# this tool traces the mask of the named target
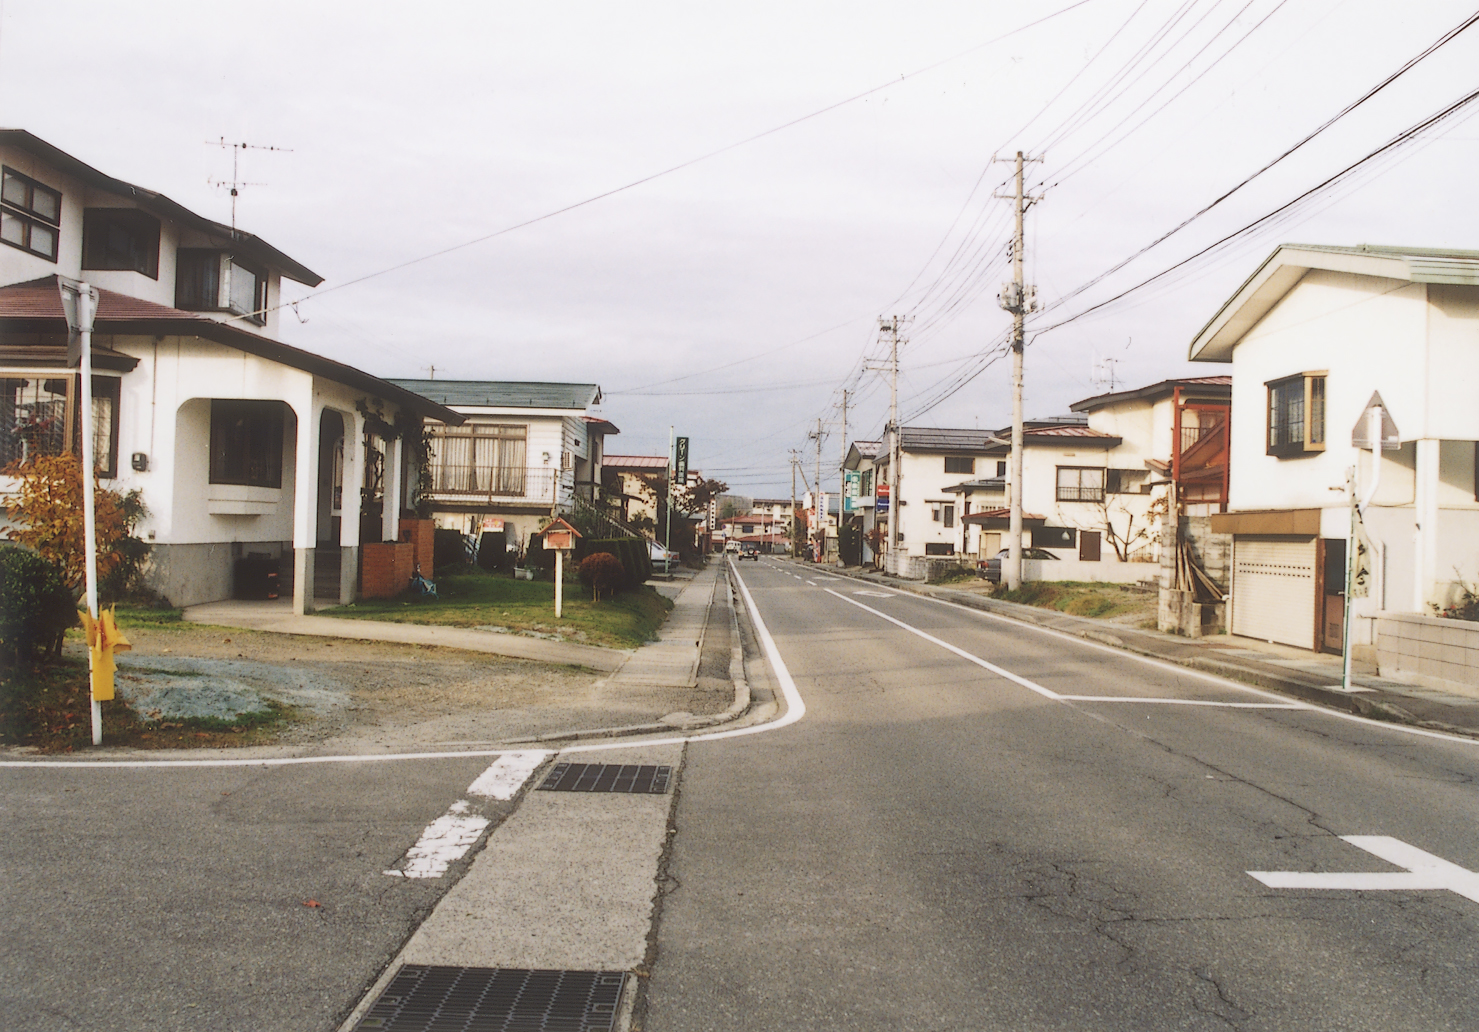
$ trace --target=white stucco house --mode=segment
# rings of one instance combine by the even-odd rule
[[[389,381],[400,388],[457,412],[460,421],[431,426],[430,482],[424,490],[438,525],[471,534],[486,530],[504,532],[511,548],[522,548],[548,517],[570,513],[580,502],[591,503],[601,489],[605,438],[620,431],[598,413],[602,392],[597,384],[516,381],[418,380],[398,379]]]
[[[65,363],[67,334],[57,276],[86,281],[100,290],[94,337],[95,454],[102,486],[122,491],[138,489],[150,512],[138,531],[153,545],[148,577],[152,587],[178,606],[232,597],[237,560],[254,555],[276,563],[298,611],[354,599],[357,588],[359,546],[363,540],[396,540],[403,507],[414,485],[404,444],[425,416],[460,423],[460,415],[361,370],[285,344],[276,338],[281,279],[313,286],[322,278],[258,237],[201,217],[160,194],[114,179],[22,130],[0,131],[0,468],[37,451],[77,450],[79,375]]]
[[[1461,582],[1479,581],[1479,493],[1476,489],[1476,443],[1479,439],[1479,252],[1404,247],[1289,245],[1274,250],[1190,343],[1191,360],[1230,364],[1233,383],[1229,512],[1212,518],[1215,528],[1234,536],[1229,624],[1232,633],[1313,649],[1339,650],[1345,568],[1351,521],[1346,475],[1354,467],[1358,495],[1366,493],[1376,471],[1372,451],[1353,446],[1353,431],[1376,394],[1396,427],[1395,449],[1381,453],[1379,486],[1365,519],[1373,547],[1369,596],[1353,599],[1353,642],[1370,650],[1381,614],[1424,614],[1451,601]]]

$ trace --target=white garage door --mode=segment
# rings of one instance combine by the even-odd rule
[[[1234,564],[1232,594],[1232,633],[1309,649],[1314,649],[1316,589],[1316,543],[1314,539],[1294,540],[1237,536],[1234,541]]]

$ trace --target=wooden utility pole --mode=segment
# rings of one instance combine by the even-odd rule
[[[1023,374],[1025,315],[1036,308],[1035,289],[1024,283],[1024,214],[1032,200],[1024,194],[1024,164],[1041,158],[1028,158],[1020,151],[1015,154],[1014,194],[995,196],[1013,201],[1015,226],[1012,254],[1013,280],[1004,286],[999,299],[1000,306],[1013,315],[1012,350],[1012,432],[1011,436],[1008,557],[1004,578],[1010,590],[1021,588],[1022,577],[1023,483]]]

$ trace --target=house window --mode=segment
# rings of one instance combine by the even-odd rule
[[[54,262],[57,258],[61,193],[9,168],[0,169],[0,241]]]
[[[996,462],[996,477],[1005,477],[1007,472],[1007,462],[1003,460]]]
[[[526,465],[527,425],[465,424],[460,429],[436,435],[432,441],[435,490],[440,493],[467,494],[496,494],[523,497],[526,489]]]
[[[1101,502],[1105,499],[1105,470],[1101,468],[1057,467],[1056,501]]]
[[[260,325],[265,323],[267,277],[264,273],[220,251],[182,248],[177,254],[176,307],[184,310],[207,311],[230,311]]]
[[[114,209],[88,208],[84,214],[83,269],[134,271],[157,280],[160,236],[160,222],[139,209]]]
[[[214,399],[211,404],[211,425],[209,483],[272,488],[281,488],[284,420],[284,403],[272,401]]]
[[[1323,451],[1325,447],[1325,419],[1326,375],[1322,373],[1305,373],[1266,383],[1268,398],[1267,454],[1282,457]]]
[[[121,379],[116,377],[93,376],[92,393],[93,459],[99,478],[111,479],[117,476],[119,405],[121,389]],[[80,427],[74,439],[80,440]]]
[[[947,528],[953,528],[955,525],[955,508],[954,504],[947,504],[943,506],[943,525]]]
[[[1109,469],[1107,473],[1106,486],[1106,494],[1144,494],[1150,492],[1149,475],[1149,470],[1135,470]]]
[[[861,497],[866,498],[871,497],[874,492],[874,470],[863,470],[861,475],[859,493]]]
[[[67,377],[51,378],[0,378],[0,469],[14,462],[24,462],[37,455],[59,455],[64,447],[67,404]]]
[[[927,542],[925,545],[925,554],[928,556],[950,556],[955,554],[954,544],[950,542]]]
[[[960,457],[946,456],[944,460],[944,472],[948,474],[960,474],[973,475],[975,470],[974,465],[975,460],[971,457]]]

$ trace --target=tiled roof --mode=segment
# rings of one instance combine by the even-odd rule
[[[875,458],[878,454],[881,447],[881,441],[867,441],[857,440],[852,443],[852,447],[856,449],[861,457],[866,458]]]
[[[1008,445],[991,441],[992,436],[1004,441],[1010,439],[1010,428],[994,431],[903,427],[900,433],[900,445],[906,451],[932,453],[1000,454]],[[1065,438],[1088,440],[1110,447],[1120,444],[1121,438],[1090,428],[1082,422],[1075,420],[1066,424],[1035,421],[1024,428],[1024,444],[1039,443]]]
[[[1148,386],[1132,390],[1107,393],[1076,401],[1069,407],[1075,412],[1088,412],[1119,402],[1137,400],[1148,400],[1171,395],[1177,387],[1192,388],[1201,396],[1213,395],[1230,398],[1232,382],[1230,375],[1167,379]]]
[[[583,410],[601,402],[601,391],[599,385],[587,383],[398,379],[390,381],[406,389],[452,408],[530,408]]]
[[[463,421],[460,415],[415,393],[356,368],[282,343],[272,338],[199,313],[188,312],[100,288],[93,333],[104,335],[192,336],[210,340],[241,351],[371,393],[413,411],[455,425]],[[4,331],[66,333],[66,323],[56,275],[0,288],[0,340]]]
[[[987,510],[979,510],[960,517],[963,523],[981,523],[1010,518],[1010,508],[996,508]],[[1041,515],[1023,512],[1023,521],[1045,522],[1046,517]]]

